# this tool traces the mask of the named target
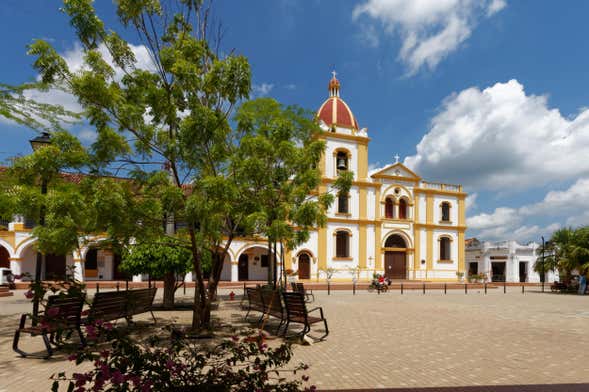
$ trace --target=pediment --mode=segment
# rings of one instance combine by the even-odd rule
[[[386,167],[371,175],[372,178],[387,178],[402,179],[412,181],[420,181],[421,179],[419,176],[404,165],[399,162],[386,166]]]

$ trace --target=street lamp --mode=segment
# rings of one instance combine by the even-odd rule
[[[541,278],[542,288],[542,292],[544,292],[545,278],[545,240],[543,236],[541,237],[542,241],[542,274]]]
[[[34,138],[29,141],[33,151],[37,151],[47,146],[51,145],[51,135],[47,132],[42,132],[40,135]],[[35,271],[35,280],[36,284],[39,284],[41,277],[41,272],[44,256],[41,252],[37,251]],[[33,323],[36,324],[39,310],[39,299],[35,294],[33,305]],[[39,225],[44,227],[45,221],[45,206],[42,204],[40,208],[39,217]],[[41,182],[41,194],[44,195],[47,193],[47,181],[45,177],[42,177]]]

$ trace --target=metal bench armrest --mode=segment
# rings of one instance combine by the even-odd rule
[[[26,313],[21,315],[19,323],[19,329],[23,329],[25,327],[26,319],[31,315],[27,313]]]
[[[321,315],[322,320],[324,317],[322,307],[317,307],[307,311],[307,313],[310,313],[314,311],[319,310]]]

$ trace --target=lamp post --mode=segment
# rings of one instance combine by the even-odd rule
[[[47,132],[42,132],[42,134],[34,138],[29,141],[34,152],[51,144],[51,135]],[[35,270],[35,281],[38,285],[41,279],[41,272],[44,256],[41,252],[37,251]],[[33,323],[36,324],[39,310],[39,299],[35,294],[33,305]],[[44,227],[45,221],[45,207],[43,203],[40,208],[39,217],[39,225]],[[45,177],[42,177],[41,182],[41,194],[44,195],[47,193],[47,181]]]
[[[544,292],[545,278],[545,240],[543,236],[541,237],[542,241],[542,274],[541,278],[542,288],[542,292]]]

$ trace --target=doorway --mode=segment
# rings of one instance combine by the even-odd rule
[[[519,282],[526,282],[527,280],[527,262],[519,262]]]
[[[45,279],[50,280],[61,280],[65,278],[66,272],[66,255],[61,255],[49,254],[45,256]]]
[[[241,281],[247,281],[249,278],[249,273],[248,269],[249,259],[247,254],[241,254],[238,260],[238,280]]]
[[[390,279],[406,279],[406,261],[405,252],[391,251],[385,251],[385,271],[384,275]]]
[[[0,246],[0,268],[10,268],[10,256],[8,250],[6,249],[2,246]]]
[[[298,262],[298,278],[301,279],[310,279],[310,257],[307,253],[303,253],[299,255]]]
[[[506,280],[505,273],[506,267],[506,263],[504,262],[493,262],[491,263],[492,271],[492,281],[495,282],[505,282]]]

